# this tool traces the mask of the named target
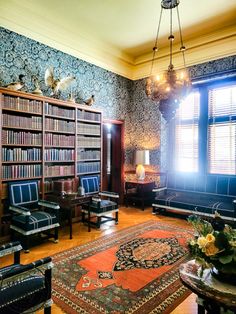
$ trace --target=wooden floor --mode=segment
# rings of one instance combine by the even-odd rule
[[[114,232],[121,229],[152,219],[158,221],[162,221],[176,226],[189,227],[189,225],[186,220],[167,216],[160,216],[152,215],[151,208],[147,208],[143,211],[138,208],[130,207],[126,208],[122,207],[119,212],[119,224],[115,225],[113,221],[102,225],[100,230],[92,228],[90,234],[87,230],[87,227],[81,223],[73,223],[73,239],[69,240],[69,228],[66,226],[60,229],[59,234],[59,242],[58,244],[48,241],[34,247],[32,247],[29,254],[21,253],[21,259],[22,263],[27,263],[43,257],[49,256],[59,252],[88,242],[100,237]],[[175,309],[171,314],[197,314],[197,307],[195,302],[196,296],[192,293],[188,298]],[[65,313],[53,303],[52,310],[53,314]],[[2,265],[7,264],[10,259],[5,258]],[[43,313],[43,311],[39,311],[38,314]]]

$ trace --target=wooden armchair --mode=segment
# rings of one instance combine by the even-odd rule
[[[51,297],[51,275],[52,263],[50,257],[43,258],[41,259],[25,265],[20,264],[20,251],[22,247],[19,241],[18,241],[0,246],[0,257],[10,254],[14,254],[14,262],[10,265],[0,268],[0,313],[5,314],[30,313],[44,307],[44,314],[51,314],[51,306],[52,302]]]
[[[119,196],[117,193],[105,191],[99,191],[99,176],[85,176],[80,178],[80,184],[84,189],[86,195],[91,195],[91,201],[89,205],[83,207],[82,212],[82,220],[88,222],[89,230],[90,232],[90,224],[94,224],[98,229],[102,223],[113,220],[118,225],[118,217],[119,207],[118,202]],[[96,218],[96,222],[91,221],[92,216]],[[111,214],[115,213],[115,217],[111,216]],[[87,215],[87,219],[85,219],[85,215]]]
[[[17,240],[19,239],[13,236],[15,232],[19,234],[24,238],[22,244],[25,252],[29,252],[29,239],[32,235],[43,232],[46,232],[54,228],[54,235],[48,233],[48,237],[54,237],[55,242],[58,242],[59,213],[59,205],[56,203],[50,202],[43,200],[39,200],[38,183],[37,181],[17,181],[9,183],[9,210],[14,213],[12,219],[10,227],[12,231],[12,236]]]

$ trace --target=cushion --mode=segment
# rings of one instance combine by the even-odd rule
[[[58,223],[58,221],[56,215],[52,213],[41,211],[35,211],[37,212],[32,212],[30,216],[18,215],[13,217],[12,220],[12,225],[24,230],[25,231],[29,231],[36,230],[40,228],[52,225]],[[29,219],[29,221],[27,224],[27,219]]]
[[[98,176],[87,176],[85,177],[81,177],[80,179],[80,183],[83,188],[84,188],[85,192],[85,194],[91,194],[98,193],[99,191],[99,181]]]
[[[116,203],[112,201],[108,200],[102,200],[99,202],[95,202],[93,201],[90,206],[90,210],[93,212],[97,213],[101,213],[106,212],[117,209],[118,208]]]
[[[9,190],[10,204],[13,205],[20,205],[25,206],[33,204],[31,203],[36,203],[38,200],[38,182],[36,181],[15,181],[17,182],[13,182],[9,183]]]
[[[0,290],[0,313],[4,314],[15,313],[21,313],[30,308],[36,305],[46,301],[48,298],[48,292],[46,288],[45,289],[45,284],[44,277],[39,275],[33,275],[20,280],[20,281],[17,280],[11,283],[11,285],[2,286]]]
[[[173,207],[190,210],[200,212],[209,213],[213,213],[217,210],[221,215],[229,217],[234,217],[234,207],[232,202],[233,198],[232,197],[212,195],[208,194],[189,192],[180,191],[168,190],[166,194],[160,195],[157,197],[155,199],[159,205],[163,205]]]

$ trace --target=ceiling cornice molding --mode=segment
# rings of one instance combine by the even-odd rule
[[[188,48],[185,53],[186,66],[190,66],[234,55],[236,54],[236,34],[235,27],[230,27],[215,34],[210,34],[203,36],[199,39],[194,39],[189,41],[185,43]],[[136,59],[135,63],[135,67],[132,79],[135,80],[144,78],[149,76],[151,68],[152,54],[146,54]],[[161,51],[154,63],[153,72],[161,73],[167,69],[169,62],[169,51],[168,47]],[[175,45],[173,49],[174,50],[173,57],[173,63],[176,69],[183,68],[183,61],[181,53],[179,51],[179,46]]]
[[[149,76],[151,67],[152,53],[145,54],[135,59],[113,46],[106,43],[102,43],[95,38],[91,38],[85,34],[79,34],[75,31],[69,32],[65,27],[61,27],[41,16],[28,11],[26,15],[25,8],[21,6],[21,1],[10,1],[0,5],[0,25],[5,28],[20,34],[44,44],[86,61],[102,68],[108,70],[132,80],[140,79]],[[221,29],[215,32],[204,35],[199,34],[199,37],[184,42],[187,48],[186,53],[186,64],[189,66],[224,57],[236,54],[236,26],[230,26]],[[169,63],[169,48],[165,47],[158,52],[157,57],[157,67],[158,73],[166,70]],[[183,67],[182,57],[179,52],[179,48],[176,44],[174,47],[174,58],[173,62],[176,69]],[[14,2],[15,7],[11,7]]]
[[[75,32],[71,32],[56,25],[45,19],[42,22],[42,17],[34,13],[33,18],[28,12],[28,16],[25,12],[25,9],[21,5],[19,0],[12,9],[11,4],[13,3],[5,4],[2,8],[0,4],[0,26],[32,39],[56,49],[93,64],[120,75],[131,79],[133,68],[133,58],[123,52],[115,47],[106,43],[102,43],[95,39],[88,39],[87,33],[82,35]]]

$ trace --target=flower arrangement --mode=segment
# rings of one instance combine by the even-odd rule
[[[235,278],[236,272],[236,230],[231,227],[232,226],[227,225],[216,211],[215,216],[211,222],[194,215],[189,216],[188,221],[193,225],[195,232],[195,238],[189,241],[189,246],[190,252],[198,263],[202,266],[202,272],[206,268],[216,269],[220,273],[234,275]]]

